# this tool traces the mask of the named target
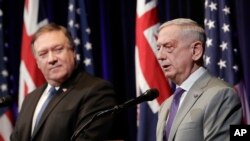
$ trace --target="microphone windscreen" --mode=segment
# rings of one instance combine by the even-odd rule
[[[147,95],[147,100],[151,100],[150,101],[158,97],[159,95],[159,91],[155,88],[153,88],[148,90],[143,94],[146,95]]]

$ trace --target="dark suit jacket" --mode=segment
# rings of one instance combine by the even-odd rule
[[[43,114],[37,128],[33,132],[33,136],[31,133],[32,120],[35,109],[40,97],[48,84],[46,84],[35,90],[25,98],[24,102],[13,132],[11,136],[11,141],[69,141],[75,130],[82,124],[86,123],[94,114],[103,109],[116,105],[114,95],[114,91],[110,83],[101,79],[92,76],[84,72],[81,72],[77,69],[70,78],[60,87],[59,91],[55,97],[51,100]],[[80,141],[96,141],[103,140],[110,130],[112,123],[114,117],[110,114],[99,118],[92,122],[88,128],[75,140]]]
[[[233,89],[226,83],[218,79],[213,77],[209,73],[205,72],[193,85],[188,92],[180,108],[179,109],[173,122],[168,141],[229,141],[230,133],[229,134],[230,125],[241,124],[242,115],[242,111],[239,97]],[[168,115],[171,102],[172,102],[173,96],[172,96],[162,104],[159,112],[157,128],[157,141],[162,141],[164,128]]]

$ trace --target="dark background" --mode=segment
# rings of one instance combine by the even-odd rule
[[[108,80],[113,83],[117,94],[118,103],[122,103],[130,99],[135,97],[135,60],[134,56],[135,42],[135,30],[136,8],[136,0],[85,0],[89,25],[91,29],[91,37],[90,37],[93,47],[93,52],[95,71],[96,71],[95,75]],[[10,63],[7,65],[10,76],[9,83],[9,90],[11,94],[18,94],[18,86],[20,55],[23,21],[23,14],[24,0],[2,0],[3,14],[4,39],[8,44],[6,51]],[[233,33],[241,49],[241,60],[244,67],[243,72],[244,76],[247,76],[250,71],[249,57],[248,56],[250,47],[248,45],[250,38],[248,34],[250,30],[250,14],[249,5],[250,7],[250,2],[246,0],[230,0],[232,9],[230,9],[233,16]],[[191,18],[203,26],[204,16],[204,0],[159,0],[158,11],[160,22],[180,17]],[[117,120],[115,125],[113,134],[109,136],[115,139],[120,138],[130,141],[136,140],[136,107],[131,108],[118,114],[117,115]],[[50,13],[49,17],[50,21],[67,26],[68,4],[68,0],[40,0],[46,7],[46,10]],[[103,70],[103,53],[101,48],[104,44],[107,48],[106,56],[107,58],[106,63],[108,72]],[[250,77],[245,77],[246,86],[250,86]]]

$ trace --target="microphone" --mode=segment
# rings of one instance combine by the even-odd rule
[[[91,119],[89,120],[84,124],[80,125],[80,126],[74,133],[71,137],[71,141],[74,141],[76,137],[78,137],[83,130],[88,126],[96,119],[100,117],[109,113],[117,113],[121,111],[122,110],[127,108],[138,104],[146,101],[150,101],[158,97],[159,95],[159,91],[157,89],[153,88],[148,90],[138,97],[137,97],[134,99],[132,99],[120,105],[117,105],[111,108],[105,109],[107,110],[102,110],[93,115]]]
[[[159,95],[159,91],[157,89],[153,88],[148,90],[138,97],[137,97],[134,99],[132,99],[120,105],[117,105],[111,108],[109,108],[105,110],[103,110],[99,112],[95,115],[97,117],[105,115],[103,114],[113,113],[115,112],[116,113],[120,112],[122,110],[138,104],[146,101],[150,101],[158,97]]]
[[[7,95],[0,98],[0,107],[8,106],[12,103],[13,99],[14,98],[10,95]]]
[[[126,102],[125,103],[118,106],[119,107],[123,109],[123,108],[127,108],[131,106],[136,105],[145,101],[150,101],[158,97],[159,95],[159,93],[157,89],[153,88],[154,89],[150,89],[148,90],[138,97],[137,97],[134,99],[132,99]]]

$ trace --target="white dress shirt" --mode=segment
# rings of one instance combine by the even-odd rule
[[[35,125],[37,118],[38,115],[44,103],[45,102],[49,95],[49,91],[52,86],[49,84],[48,85],[46,89],[45,89],[38,102],[36,106],[36,108],[33,116],[32,125],[31,136],[34,130]],[[60,87],[55,87],[56,90],[60,89],[58,88]]]
[[[189,76],[180,86],[176,86],[179,87],[180,87],[186,91],[182,94],[180,101],[178,109],[179,109],[179,106],[180,108],[182,104],[185,97],[186,97],[187,93],[193,85],[195,82],[196,81],[207,71],[204,67],[201,67],[198,69]]]

